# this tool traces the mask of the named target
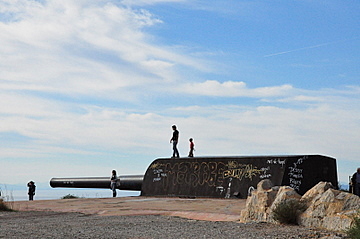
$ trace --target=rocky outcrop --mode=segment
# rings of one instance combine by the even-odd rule
[[[251,196],[247,197],[252,199],[246,201],[246,210],[243,210],[241,214],[241,222],[258,221],[268,221],[269,209],[276,197],[279,188],[274,188],[270,180],[266,179],[259,182],[256,190],[252,191]]]
[[[310,227],[325,228],[331,230],[344,230],[350,227],[353,221],[352,216],[356,215],[360,207],[360,198],[356,195],[329,188],[321,194],[319,194],[312,199],[312,200],[308,202],[308,207],[306,211],[300,215],[299,224],[305,226]]]
[[[319,182],[319,183],[305,193],[301,198],[303,201],[308,202],[309,202],[316,198],[321,197],[322,194],[330,188],[333,188],[332,184],[328,182]]]
[[[281,202],[287,199],[294,199],[306,203],[307,209],[299,216],[298,221],[299,225],[316,228],[322,228],[330,230],[339,231],[344,230],[350,227],[353,221],[353,217],[359,213],[360,207],[360,199],[358,196],[345,192],[333,189],[331,183],[325,182],[320,182],[302,196],[301,196],[293,189],[287,186],[273,186],[270,180],[263,180],[257,185],[257,189],[254,190],[248,198],[246,204],[246,208],[241,213],[241,217],[240,222],[261,221],[274,222],[273,216],[273,209]]]

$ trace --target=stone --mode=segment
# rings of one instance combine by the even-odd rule
[[[301,199],[301,195],[300,195],[292,188],[288,186],[281,186],[279,189],[275,199],[273,203],[274,204],[280,203],[280,202],[285,200],[288,199],[296,199],[300,200]]]
[[[353,222],[353,218],[360,209],[360,198],[357,196],[350,193],[344,192],[330,188],[329,187],[326,191],[318,195],[314,195],[310,205],[305,212],[300,215],[299,220],[299,224],[303,226],[309,227],[324,228],[328,230],[339,231],[345,230],[349,228]]]
[[[280,203],[288,199],[292,199],[299,200],[300,202],[301,197],[294,189],[288,186],[281,186],[279,189],[275,199],[274,200],[272,204],[269,208],[267,212],[269,215],[269,220],[267,221],[275,223],[275,221],[273,218],[273,211],[279,203]]]
[[[333,188],[332,184],[329,182],[320,182],[317,184],[309,190],[302,196],[301,200],[305,202],[309,202],[313,200],[314,198],[319,197],[319,196],[330,188]]]
[[[273,185],[271,181],[272,180],[266,179],[265,180],[261,180],[257,185],[257,189],[260,190],[264,191],[269,190],[273,187]]]
[[[254,221],[259,222],[270,222],[274,223],[274,219],[272,218],[273,210],[279,203],[289,199],[299,200],[306,203],[307,208],[303,213],[299,215],[298,220],[299,225],[315,228],[325,229],[335,231],[342,231],[347,229],[353,224],[353,217],[357,215],[360,211],[360,197],[349,193],[333,189],[331,183],[325,182],[320,182],[302,196],[299,195],[295,190],[288,186],[272,186],[271,180],[264,180],[259,182],[256,189],[252,191],[251,196],[248,197],[246,203],[246,208],[242,210],[240,222],[250,222]]]
[[[241,212],[240,222],[246,222],[257,221],[259,222],[268,221],[269,214],[268,211],[269,208],[272,204],[277,194],[279,187],[272,188],[272,184],[270,180],[266,179],[259,182],[256,189],[251,192],[251,196],[248,197],[246,203],[246,209]]]

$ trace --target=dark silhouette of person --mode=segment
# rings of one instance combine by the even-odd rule
[[[29,189],[28,188],[29,201],[32,201],[34,197],[36,188],[35,183],[33,181],[29,181],[27,185]]]
[[[355,195],[360,196],[360,168],[357,168],[357,172],[354,173],[351,179],[352,187],[353,187],[353,191]]]
[[[110,181],[110,187],[113,193],[113,197],[116,197],[117,194],[116,189],[120,184],[119,177],[118,179],[116,170],[112,170],[112,174],[110,179],[111,183]]]
[[[191,138],[189,139],[190,145],[190,150],[188,156],[189,157],[194,157],[193,153],[194,149],[194,145],[193,138]]]
[[[170,143],[173,143],[173,156],[171,157],[175,158],[175,157],[179,158],[180,156],[179,157],[179,152],[177,148],[178,141],[179,137],[179,131],[177,129],[176,125],[172,125],[173,133],[171,140],[170,138]]]

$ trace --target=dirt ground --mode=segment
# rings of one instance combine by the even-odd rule
[[[205,199],[199,198],[195,199],[181,198],[168,198],[146,197],[119,197],[117,198],[86,198],[70,199],[48,200],[22,201],[13,202],[13,209],[20,211],[41,211],[64,212],[77,212],[90,215],[111,216],[147,215],[156,215],[175,216],[190,219],[209,221],[238,221],[240,217],[240,211],[245,208],[246,199]]]
[[[291,238],[298,239],[308,239],[312,238],[331,239],[345,238],[344,233],[315,229],[292,225],[280,225],[268,223],[239,223],[240,211],[245,208],[246,200],[236,199],[205,199],[138,197],[119,197],[117,198],[86,198],[70,199],[23,201],[12,202],[12,207],[18,212],[0,212],[0,238],[47,238],[51,239],[64,238],[124,238],[128,239],[141,238],[147,239],[168,238],[244,238],[250,239],[269,238],[287,239]]]

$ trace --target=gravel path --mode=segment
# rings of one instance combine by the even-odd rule
[[[131,239],[174,238],[236,238],[257,239],[266,238],[277,239],[314,238],[345,238],[343,234],[339,233],[315,230],[297,226],[277,225],[265,223],[251,223],[243,224],[235,222],[218,222],[191,220],[177,217],[149,215],[137,216],[106,216],[86,215],[78,213],[37,212],[32,211],[28,212],[0,212],[0,238],[20,238],[24,239],[31,238],[82,238],[122,238]]]

